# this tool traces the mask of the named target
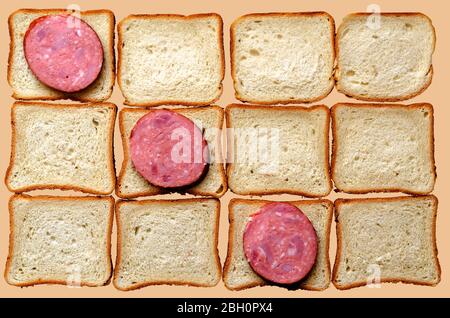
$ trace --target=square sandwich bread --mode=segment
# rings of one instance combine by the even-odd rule
[[[218,99],[222,92],[222,82],[224,75],[223,24],[221,16],[215,14],[199,14],[190,16],[172,15],[130,15],[119,23],[118,28],[119,41],[118,46],[118,82],[127,105],[150,106],[169,104],[194,105],[209,105]]]
[[[245,257],[243,246],[243,236],[245,228],[250,216],[258,211],[261,207],[271,201],[260,200],[232,199],[229,205],[229,219],[230,225],[229,230],[228,253],[224,268],[223,277],[225,285],[228,289],[235,290],[240,290],[248,288],[270,284],[253,271]],[[318,252],[316,262],[310,273],[298,285],[299,288],[310,290],[324,290],[329,286],[330,280],[329,241],[330,231],[333,212],[333,202],[326,200],[306,200],[289,202],[299,208],[308,218],[311,222],[316,232],[318,239]]]
[[[111,236],[114,208],[114,199],[110,197],[63,197],[14,195],[9,201],[10,219],[10,239],[9,254],[6,265],[5,278],[9,284],[22,287],[38,284],[63,284],[77,286],[102,286],[108,284],[112,273],[111,254]]]
[[[115,78],[114,35],[115,21],[114,14],[108,10],[96,10],[84,11],[77,13],[72,10],[58,9],[20,9],[11,14],[9,18],[10,48],[8,67],[8,81],[13,90],[13,97],[17,99],[25,99],[29,100],[33,99],[44,100],[70,99],[82,101],[97,102],[106,100],[111,96],[114,84]],[[78,92],[72,93],[64,93],[49,87],[39,81],[34,75],[29,67],[25,58],[23,46],[24,36],[31,22],[37,18],[43,16],[52,14],[73,14],[80,18],[92,27],[97,34],[103,46],[104,58],[102,69],[97,79],[88,87]]]
[[[422,196],[418,197],[409,197],[358,199],[338,199],[335,203],[335,210],[337,226],[337,251],[333,274],[333,284],[339,289],[345,289],[383,282],[400,282],[434,286],[440,282],[440,265],[437,257],[436,236],[436,228],[437,198],[433,196]]]
[[[231,25],[231,70],[234,83],[236,97],[241,101],[259,104],[296,103],[317,101],[327,96],[331,91],[334,85],[333,71],[335,55],[334,46],[334,39],[335,27],[333,18],[325,12],[313,12],[309,13],[279,13],[251,14],[240,17]]]
[[[227,185],[221,150],[221,132],[224,116],[223,108],[216,106],[208,106],[210,107],[173,109],[171,110],[177,112],[193,121],[196,125],[204,131],[204,136],[208,143],[210,159],[208,171],[204,178],[198,183],[184,190],[189,193],[199,195],[218,197],[222,196],[227,190]],[[132,163],[129,151],[129,140],[131,132],[137,121],[152,110],[124,108],[119,114],[119,125],[121,134],[124,153],[124,160],[117,181],[118,185],[116,191],[117,195],[122,198],[135,198],[141,196],[146,196],[167,193],[167,190],[152,185],[137,172]]]
[[[234,193],[244,195],[257,195],[283,193],[296,194],[311,197],[320,197],[328,195],[331,190],[331,179],[329,175],[329,109],[325,106],[314,106],[310,107],[292,106],[287,107],[277,106],[229,105],[226,110],[227,125],[230,130],[228,136],[228,143],[229,153],[227,174],[229,187]]]
[[[113,135],[116,111],[116,105],[109,103],[79,104],[53,104],[34,102],[15,102],[11,111],[12,133],[12,143],[10,163],[6,176],[6,185],[11,192],[21,192],[42,189],[50,189],[73,190],[96,194],[109,194],[115,189],[115,172],[113,154]]]
[[[333,134],[332,177],[337,190],[352,193],[383,192],[395,192],[399,191],[414,194],[427,194],[433,190],[436,176],[434,158],[433,111],[433,107],[429,104],[396,105],[358,104],[337,104],[331,109]]]
[[[118,233],[117,257],[113,283],[120,290],[132,290],[150,285],[165,284],[210,287],[214,286],[219,282],[221,275],[221,267],[217,248],[220,204],[217,199],[183,199],[177,200],[118,201],[116,208],[116,214]]]
[[[428,17],[420,13],[383,13],[379,14],[363,13],[357,13],[346,16],[338,29],[336,37],[337,57],[337,68],[335,74],[337,90],[349,96],[365,101],[397,101],[411,98],[421,93],[430,85],[432,77],[432,56],[435,46],[435,31],[431,21]]]

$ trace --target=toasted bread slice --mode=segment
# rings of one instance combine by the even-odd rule
[[[216,199],[183,199],[176,200],[119,201],[116,207],[116,213],[118,232],[118,240],[117,257],[113,282],[116,288],[126,291],[151,285],[164,284],[210,287],[214,286],[220,281],[221,269],[217,247],[220,206],[220,202]]]
[[[347,15],[338,29],[336,37],[337,65],[335,76],[337,89],[348,96],[367,101],[397,101],[409,99],[421,93],[430,85],[432,78],[432,56],[435,46],[435,31],[430,19],[422,13],[383,13],[379,14],[361,13]]]
[[[236,97],[241,101],[259,104],[285,104],[317,101],[327,96],[334,87],[333,69],[335,56],[334,47],[335,24],[333,18],[326,12],[306,12],[304,13],[273,13],[251,14],[240,17],[231,25],[231,70],[234,83]]]
[[[258,200],[232,199],[229,205],[229,219],[230,225],[229,230],[228,253],[224,268],[223,277],[225,285],[228,289],[235,290],[240,290],[257,286],[270,285],[270,283],[265,280],[253,271],[245,257],[243,247],[243,235],[245,228],[250,216],[255,213],[263,206],[272,201]],[[324,290],[329,286],[330,280],[329,241],[331,224],[333,213],[333,202],[326,200],[305,200],[289,202],[299,208],[310,220],[316,232],[318,239],[318,251],[316,263],[307,277],[294,286],[288,286],[291,288],[298,288],[310,290]]]
[[[194,185],[185,189],[179,190],[198,195],[218,197],[222,196],[227,190],[227,185],[225,172],[221,150],[221,131],[223,124],[224,113],[222,108],[217,106],[209,106],[211,107],[171,109],[194,121],[204,132],[205,137],[208,143],[210,158],[210,162],[208,170],[204,178]],[[121,133],[124,152],[124,159],[121,170],[118,177],[116,193],[120,198],[131,198],[168,193],[169,191],[153,185],[146,180],[137,172],[132,163],[129,152],[129,138],[132,130],[137,121],[151,110],[125,108],[119,112],[119,125]]]
[[[40,284],[60,284],[78,286],[102,286],[109,283],[112,271],[111,254],[111,236],[114,208],[114,199],[110,197],[63,197],[14,195],[9,201],[10,219],[10,241],[9,252],[5,272],[5,279],[9,284],[22,287]]]
[[[9,18],[10,48],[8,67],[8,81],[13,90],[13,97],[17,99],[32,100],[48,100],[69,99],[90,102],[98,102],[107,100],[112,94],[115,78],[114,34],[115,22],[114,14],[108,10],[95,10],[83,11],[79,13],[73,10],[59,9],[20,9],[11,14]],[[78,92],[72,93],[67,93],[56,90],[47,86],[39,81],[34,75],[28,65],[25,58],[23,47],[24,36],[31,22],[37,18],[43,16],[52,14],[73,14],[78,16],[92,27],[97,34],[103,45],[104,57],[102,69],[97,79],[90,85],[86,88]]]
[[[376,284],[384,282],[399,282],[434,286],[440,282],[440,266],[437,256],[436,231],[437,198],[433,196],[407,197],[336,200],[335,205],[337,228],[337,252],[333,272],[333,284],[339,289],[347,289],[368,284]]]
[[[338,104],[332,107],[333,145],[332,168],[332,177],[337,190],[352,193],[383,192],[402,192],[414,194],[427,194],[433,190],[436,177],[434,155],[433,108],[430,104],[397,105],[357,104]]]
[[[113,147],[113,135],[116,111],[116,105],[109,103],[79,104],[53,104],[34,102],[15,102],[11,110],[12,133],[12,144],[10,164],[6,174],[6,184],[9,190],[15,192],[21,192],[42,189],[50,189],[73,190],[96,194],[109,194],[115,189],[115,173]]]
[[[312,197],[319,197],[326,196],[331,190],[331,179],[329,175],[329,109],[325,106],[302,107],[298,106],[268,106],[238,105],[234,104],[227,107],[226,111],[227,123],[228,128],[232,128],[228,137],[228,147],[231,152],[227,171],[229,187],[235,193],[245,195],[257,195],[283,193],[297,194]]]
[[[125,105],[140,106],[151,106],[172,104],[197,106],[213,104],[222,94],[222,81],[224,77],[223,20],[219,15],[211,13],[186,16],[176,15],[130,15],[119,23],[118,28],[119,41],[118,46],[118,82],[125,100]]]

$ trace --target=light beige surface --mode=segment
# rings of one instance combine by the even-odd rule
[[[376,0],[383,11],[420,11],[430,16],[437,31],[437,44],[433,62],[435,72],[432,84],[425,92],[406,103],[428,102],[434,105],[435,113],[436,161],[438,176],[434,193],[440,199],[437,221],[437,236],[440,260],[443,271],[441,282],[435,287],[426,287],[397,284],[386,284],[379,288],[370,288],[364,287],[346,291],[338,291],[332,286],[322,292],[300,291],[290,291],[275,287],[254,288],[238,292],[227,291],[222,282],[212,288],[192,288],[180,286],[155,286],[128,293],[118,291],[111,285],[98,288],[69,288],[61,286],[41,286],[22,289],[7,285],[3,278],[0,278],[0,297],[119,297],[352,297],[393,297],[397,296],[410,297],[450,297],[450,276],[448,272],[450,265],[450,256],[448,223],[450,225],[450,198],[447,193],[450,186],[450,152],[449,144],[450,126],[447,121],[450,116],[450,107],[448,103],[448,84],[450,45],[446,40],[450,27],[448,15],[450,4],[443,1],[428,2],[417,0],[400,0],[396,1]],[[193,0],[188,2],[183,0],[161,1],[135,1],[98,1],[77,1],[82,9],[102,8],[106,6],[115,12],[117,22],[132,13],[171,13],[190,14],[202,12],[216,12],[222,15],[224,22],[224,37],[226,61],[226,73],[224,83],[224,92],[217,104],[222,106],[235,102],[229,67],[229,25],[239,16],[253,12],[294,11],[310,11],[325,10],[333,16],[338,26],[343,17],[350,12],[363,11],[374,1],[350,0],[343,2],[325,0],[309,1],[279,0],[275,2],[253,0],[205,1]],[[0,91],[3,105],[0,109],[0,118],[2,118],[2,131],[0,135],[0,171],[5,172],[9,161],[10,141],[9,113],[13,100],[10,96],[12,92],[6,81],[6,64],[8,52],[8,46],[4,44],[0,50],[0,75]],[[3,183],[0,187],[0,197],[2,209],[0,216],[0,272],[4,270],[9,233],[7,205],[10,194]],[[220,218],[219,250],[222,263],[226,256],[228,229],[228,219],[227,206],[230,198],[236,197],[229,192],[221,199],[222,211]],[[5,42],[8,37],[6,23],[8,14],[19,8],[32,6],[31,1],[17,0],[13,2],[4,3],[0,15],[0,33]],[[320,102],[328,106],[341,102],[356,102],[333,90],[331,94]],[[116,133],[115,138],[116,168],[120,168],[123,159],[120,134]],[[123,98],[116,84],[111,100],[123,109]],[[335,231],[333,222],[331,235],[330,256],[332,265],[336,246]],[[298,201],[302,197],[285,195],[264,197],[270,199],[280,198]],[[43,0],[35,3],[40,7],[54,7],[56,2]],[[339,197],[360,197],[356,195],[337,194],[333,192],[327,198],[333,200]],[[53,192],[59,195],[79,194],[74,192]],[[60,1],[61,5],[70,5],[74,1]],[[114,225],[113,233],[113,248],[115,241],[116,229]],[[399,194],[380,194],[376,196],[395,196]],[[39,191],[39,193],[51,193],[48,191]],[[363,195],[368,198],[375,195]],[[115,256],[115,249],[113,249],[113,260]]]

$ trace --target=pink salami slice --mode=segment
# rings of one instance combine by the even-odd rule
[[[165,188],[172,188],[181,187],[193,184],[203,176],[208,163],[208,145],[199,128],[189,119],[175,112],[167,110],[153,110],[139,120],[132,130],[130,137],[130,146],[131,158],[135,168],[147,181],[154,185]]]
[[[243,237],[244,249],[245,255],[253,270],[264,278],[270,281],[281,284],[291,284],[297,282],[305,277],[310,271],[316,261],[317,249],[317,237],[314,229],[308,218],[296,207],[288,203],[269,203],[262,207],[258,212],[251,216],[251,220],[247,223]]]
[[[31,70],[40,81],[50,87],[65,92],[77,92],[89,86],[98,76],[101,70],[103,62],[103,50],[101,42],[95,31],[85,22],[71,15],[48,15],[36,19],[31,23],[24,37],[24,51],[27,62]]]

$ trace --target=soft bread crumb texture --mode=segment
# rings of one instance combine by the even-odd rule
[[[334,19],[326,13],[293,14],[254,14],[241,17],[234,22],[231,28],[232,44],[232,72],[237,99],[254,103],[283,103],[310,102],[324,98],[334,87],[333,71],[335,54],[334,49]]]
[[[79,104],[75,105],[35,103],[29,102],[16,102],[12,109],[13,133],[13,150],[9,169],[6,178],[6,183],[11,191],[19,192],[40,189],[71,189],[96,194],[109,194],[115,189],[115,176],[112,145],[113,129],[115,120],[116,106],[108,103],[100,104]]]
[[[396,105],[379,105],[337,104],[332,109],[334,144],[332,172],[333,180],[337,189],[347,192],[394,191],[401,191],[416,194],[427,194],[433,190],[435,181],[433,122],[433,108],[430,104]]]
[[[337,288],[344,289],[380,282],[402,282],[426,285],[436,285],[440,280],[440,272],[435,239],[435,225],[437,205],[437,199],[433,196],[424,196],[422,197],[404,197],[389,199],[337,200],[336,205],[336,212],[338,244],[338,248],[333,276],[333,282]]]
[[[224,67],[222,29],[222,19],[215,14],[188,16],[130,16],[120,22],[118,30],[119,34],[119,53],[118,82],[128,105],[156,105],[171,104],[194,105],[208,105],[218,99],[222,91],[222,81],[224,74]]]
[[[237,290],[269,284],[253,271],[246,258],[244,253],[243,242],[243,236],[246,225],[251,218],[249,217],[270,201],[237,199],[230,202],[229,212],[230,214],[230,225],[231,229],[229,239],[229,243],[227,259],[225,264],[223,277],[225,285],[228,289]],[[328,249],[329,245],[329,237],[333,208],[332,202],[325,200],[313,200],[309,201],[304,201],[288,202],[299,208],[308,218],[311,222],[316,232],[318,239],[318,252],[316,262],[311,271],[298,285],[299,288],[313,290],[324,290],[329,286],[330,280],[330,269]]]
[[[189,285],[209,287],[216,285],[220,279],[221,271],[217,247],[219,208],[220,204],[218,200],[212,199],[189,199],[187,200],[159,201],[119,202],[117,209],[117,218],[119,235],[118,248],[118,257],[115,269],[114,283],[117,288],[123,290],[134,289],[154,284],[168,284]]]
[[[51,283],[96,286],[108,284],[111,274],[110,240],[114,200],[110,197],[99,198],[35,197],[16,195],[11,198],[10,205],[11,227],[10,254],[8,260],[5,276],[8,283],[13,285],[24,286],[42,283]]]
[[[419,14],[382,14],[378,17],[364,14],[356,14],[347,16],[339,27],[337,34],[337,66],[336,73],[337,89],[344,94],[363,100],[384,101],[392,101],[408,99],[422,92],[430,84],[432,76],[432,56],[435,45],[435,31],[430,19],[424,15]]]
[[[287,107],[274,106],[276,107],[236,105],[229,105],[226,111],[227,117],[227,124],[232,129],[229,135],[230,163],[228,169],[228,181],[230,189],[237,194],[264,194],[285,193],[299,194],[312,197],[319,197],[326,196],[331,190],[331,179],[329,175],[328,149],[329,109],[325,106],[318,106],[306,108],[293,106]]]
[[[14,92],[13,97],[19,99],[40,99],[44,100],[69,99],[84,101],[103,101],[107,99],[111,96],[115,79],[114,34],[114,28],[115,20],[112,11],[101,10],[84,11],[80,13],[79,17],[93,28],[102,43],[104,54],[102,69],[96,80],[86,88],[77,93],[64,93],[49,87],[38,80],[34,75],[28,65],[24,55],[23,44],[25,34],[31,22],[37,18],[50,14],[64,14],[69,12],[65,10],[51,10],[25,9],[14,12],[9,18],[11,39],[10,56],[8,70],[8,80]]]
[[[221,149],[221,140],[220,129],[222,129],[224,112],[222,108],[217,106],[210,107],[171,109],[174,111],[186,117],[194,122],[203,132],[208,145],[210,160],[208,171],[204,177],[199,183],[185,189],[185,191],[192,194],[219,197],[223,195],[227,189],[225,173]],[[118,196],[125,198],[133,198],[146,195],[153,195],[165,193],[164,189],[154,186],[141,176],[134,167],[129,154],[129,139],[131,132],[137,121],[151,110],[141,110],[125,108],[119,114],[120,126],[125,157],[121,171],[118,178],[118,183],[117,192]]]

